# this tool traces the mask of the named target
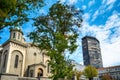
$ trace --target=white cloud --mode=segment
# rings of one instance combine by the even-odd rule
[[[44,13],[44,15],[47,14],[47,10],[46,12],[44,9],[40,9],[42,10],[39,10],[39,13],[43,15]]]
[[[84,10],[88,7],[84,5],[82,7],[83,11]]]
[[[84,21],[88,21],[90,17],[90,14],[89,13],[85,13],[83,16]]]
[[[107,5],[113,4],[116,0],[107,0]]]
[[[106,4],[104,3],[108,0],[102,0],[102,4]]]
[[[102,4],[93,15],[93,17],[92,21],[94,21],[97,17],[98,16],[102,14],[103,14],[109,10],[111,10],[113,8],[114,4],[116,1],[117,0],[103,0],[102,3]]]
[[[60,0],[61,3],[63,3],[67,0]]]
[[[98,9],[93,15],[92,21],[94,21],[99,14],[99,13]]]
[[[67,2],[71,5],[77,3],[77,0],[70,0]]]
[[[101,50],[103,61],[104,66],[119,65],[120,63],[119,57],[120,55],[120,48],[119,50],[120,46],[120,13],[114,12],[113,13],[107,20],[105,24],[106,25],[97,25],[99,26],[95,25],[92,25],[92,26],[88,24],[89,23],[85,21],[84,23],[83,21],[83,26],[84,27],[80,28],[81,33],[82,33],[81,37],[86,36],[84,35],[89,35],[94,36],[100,41],[101,49]]]
[[[95,0],[91,0],[88,4],[89,7],[93,5],[95,2]]]
[[[70,5],[72,5],[78,2],[76,1],[78,0],[60,0],[61,3],[65,3],[66,2]]]

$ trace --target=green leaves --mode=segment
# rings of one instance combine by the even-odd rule
[[[6,17],[7,15],[10,11],[15,10],[16,6],[16,0],[0,0],[0,17]]]
[[[33,13],[38,9],[40,9],[43,5],[44,4],[43,0],[0,0],[0,29],[2,29],[7,26],[14,26],[22,24],[27,21],[29,20],[27,19],[34,19],[32,18],[28,18],[29,14],[29,13],[33,12]],[[19,23],[21,24],[18,24]]]
[[[83,73],[86,77],[90,79],[91,78],[95,77],[99,74],[98,73],[96,68],[90,65],[88,66],[84,69]]]
[[[77,79],[78,80],[80,80],[80,78],[82,74],[82,72],[80,71],[76,71],[75,69],[74,73]]]
[[[5,20],[5,18],[7,18],[9,13],[15,11],[16,5],[16,0],[0,0],[0,29],[1,27],[1,26]]]
[[[39,16],[36,20],[34,24],[35,28],[35,31],[30,34],[29,36],[32,41],[33,39],[33,42],[35,45],[36,43],[39,48],[44,50],[45,49],[48,53],[46,54],[50,57],[51,61],[50,59],[49,63],[51,67],[51,71],[53,80],[58,80],[58,78],[63,78],[67,77],[69,80],[73,75],[73,66],[70,59],[66,59],[64,55],[66,50],[71,53],[73,53],[77,47],[76,40],[78,36],[78,32],[77,31],[78,27],[76,21],[75,23],[74,18],[78,18],[79,15],[80,25],[81,23],[82,18],[80,18],[80,13],[76,14],[75,12],[75,8],[72,8],[67,5],[56,2],[58,3],[53,4],[49,10],[49,13],[46,15]]]

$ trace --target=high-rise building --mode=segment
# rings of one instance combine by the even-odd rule
[[[99,41],[95,38],[90,36],[86,36],[82,38],[82,44],[83,56],[84,64],[85,66],[90,65],[95,66],[93,67],[99,68],[103,67],[101,53],[100,45]]]

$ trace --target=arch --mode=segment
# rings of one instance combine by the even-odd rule
[[[3,54],[7,53],[8,51],[9,50],[5,50]]]
[[[43,69],[42,68],[38,68],[37,78],[38,77],[39,78],[43,76]]]
[[[12,53],[17,52],[18,52],[23,56],[22,52],[18,50],[13,50]]]
[[[12,51],[11,55],[11,59],[10,63],[11,61],[10,66],[10,73],[19,75],[20,77],[22,75],[22,71],[23,61],[23,56],[22,52],[21,52],[18,50],[14,50],[15,51]]]

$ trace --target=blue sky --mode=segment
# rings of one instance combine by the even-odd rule
[[[81,38],[85,36],[86,35],[88,35],[96,37],[100,42],[102,57],[103,61],[103,65],[105,66],[109,66],[120,65],[120,31],[120,0],[61,0],[62,3],[66,2],[66,3],[70,5],[74,5],[78,8],[82,9],[83,11],[83,21],[82,26],[83,27],[79,28],[80,34],[79,39],[78,37],[77,43],[79,46],[76,51],[69,57],[71,58],[77,62],[80,63],[84,62],[83,61],[82,53],[81,42]],[[33,23],[31,20],[30,22],[23,24],[22,28],[25,35],[23,36],[25,37],[27,41],[29,41],[27,37],[26,36],[29,32],[33,30],[32,23]],[[57,0],[47,0],[46,3],[46,7],[42,8],[37,14],[46,14],[47,10],[48,12],[48,7],[49,7]],[[6,41],[9,37],[9,31],[6,27],[3,31],[3,33],[1,34],[2,36],[2,40],[0,40],[0,44],[1,44]]]

